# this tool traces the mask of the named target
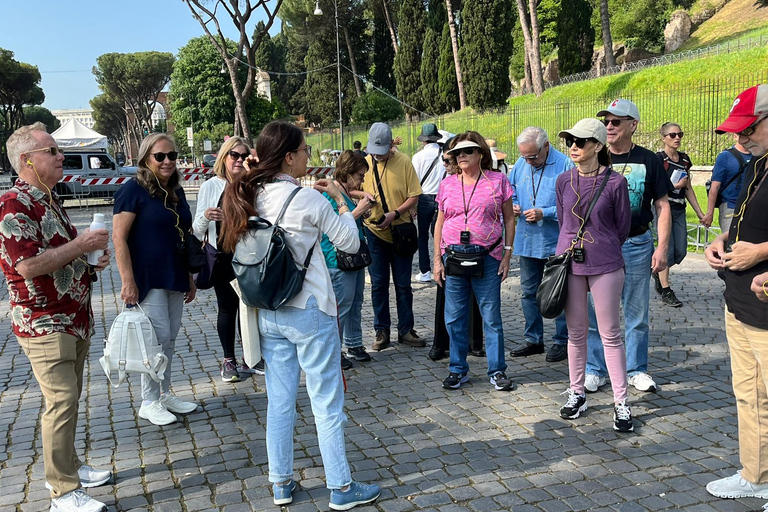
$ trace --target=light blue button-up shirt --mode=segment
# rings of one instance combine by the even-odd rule
[[[534,208],[541,209],[544,217],[540,223],[526,221],[524,215],[519,217],[515,234],[514,255],[540,259],[545,259],[554,254],[559,236],[559,228],[556,209],[556,180],[559,175],[575,166],[569,158],[550,145],[549,153],[545,164],[539,168],[535,168],[522,158],[518,159],[509,174],[509,179],[514,189],[513,204],[519,205],[522,211]]]

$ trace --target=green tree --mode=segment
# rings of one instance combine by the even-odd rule
[[[330,56],[328,50],[331,41],[318,39],[310,45],[305,58],[305,66],[310,69],[321,69],[306,75],[302,91],[305,103],[304,110],[308,122],[326,125],[338,125],[339,116],[337,71],[335,66],[324,67],[334,63],[336,55]],[[342,113],[345,124],[349,118],[353,102],[356,97],[353,82],[348,72],[342,75]],[[336,48],[334,42],[332,47]]]
[[[256,96],[252,96],[249,101],[248,108],[248,117],[250,125],[251,133],[258,134],[265,125],[271,121],[276,120],[287,120],[291,117],[284,105],[280,102],[278,98],[274,97],[271,102],[264,98]]]
[[[508,0],[475,0],[465,3],[462,12],[462,38],[463,42],[460,52],[468,103],[475,108],[482,109],[504,105],[510,93],[509,66],[512,49],[512,3]]]
[[[438,93],[435,105],[435,109],[437,113],[453,111],[460,107],[460,103],[458,85],[456,77],[456,70],[450,33],[449,23],[445,23],[443,27],[440,43],[440,50],[438,72]]]
[[[375,16],[373,20],[372,49],[370,57],[370,73],[374,84],[395,95],[397,88],[395,77],[393,73],[395,54],[387,25],[383,17]]]
[[[424,41],[423,57],[421,63],[420,75],[421,81],[421,93],[426,109],[429,113],[441,113],[436,104],[439,93],[439,80],[440,38],[431,27],[427,27],[426,34]]]
[[[594,49],[595,31],[590,21],[592,16],[592,8],[588,0],[561,0],[561,8],[557,19],[558,37],[559,41],[558,50],[558,69],[561,77],[589,70],[591,68]]]
[[[93,117],[95,121],[94,130],[106,136],[112,145],[122,151],[127,152],[128,145],[127,140],[127,127],[126,116],[123,102],[107,93],[102,93],[91,100],[90,105],[93,110]]]
[[[371,90],[363,94],[355,103],[352,113],[352,121],[356,124],[372,124],[376,122],[387,122],[401,119],[404,115],[403,109],[399,102],[375,90]]]
[[[39,106],[31,106],[29,107],[23,107],[23,113],[24,123],[27,125],[37,122],[41,122],[46,125],[47,133],[51,133],[59,128],[61,124],[59,120],[46,108]]]
[[[423,110],[425,106],[422,94],[420,72],[423,48],[422,43],[425,31],[425,13],[424,6],[421,0],[403,0],[399,10],[398,21],[399,44],[397,53],[394,60],[394,74],[396,81],[397,96],[403,101],[415,109]]]
[[[616,0],[609,3],[611,31],[614,38],[618,40],[624,40],[628,48],[643,48],[649,51],[660,53],[664,50],[664,37],[663,32],[670,15],[674,8],[673,0]]]

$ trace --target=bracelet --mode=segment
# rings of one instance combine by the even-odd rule
[[[401,216],[400,212],[396,209],[394,211],[395,215],[394,220],[396,220],[400,218]]]
[[[763,282],[762,286],[763,292],[766,296],[767,298],[768,296],[768,290],[766,287],[767,284],[768,286],[768,278],[767,280]]]

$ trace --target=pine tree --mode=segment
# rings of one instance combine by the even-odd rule
[[[421,81],[420,72],[423,48],[422,43],[425,31],[425,13],[424,6],[421,0],[403,0],[400,9],[398,19],[399,47],[394,62],[394,73],[396,81],[397,97],[415,109],[424,110],[424,103],[421,88]],[[414,114],[415,112],[406,109],[407,113]]]
[[[510,0],[475,0],[465,3],[462,12],[462,44],[460,52],[468,105],[481,109],[504,105],[510,93],[509,67],[512,51],[513,5]]]
[[[443,27],[442,34],[440,40],[440,51],[438,73],[438,91],[437,100],[435,103],[435,109],[437,113],[449,112],[458,109],[460,105],[458,87],[449,26],[446,22]]]
[[[589,70],[591,66],[595,39],[595,30],[591,24],[592,8],[588,0],[561,0],[561,8],[557,19],[558,35],[558,70],[561,77]]]

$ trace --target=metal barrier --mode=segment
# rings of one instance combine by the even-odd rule
[[[710,227],[708,228],[699,224],[691,224],[687,224],[688,242],[688,247],[694,247],[696,252],[702,252],[717,236],[721,234],[721,231],[719,227]]]
[[[8,176],[2,175],[4,176],[0,176],[0,195],[4,194],[6,192],[12,188],[12,178],[9,174]]]

